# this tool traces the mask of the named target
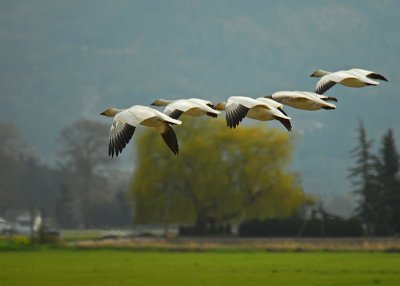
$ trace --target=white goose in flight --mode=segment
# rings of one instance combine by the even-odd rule
[[[353,69],[334,72],[330,72],[319,69],[310,75],[312,77],[318,77],[322,78],[317,82],[315,89],[315,93],[319,94],[323,94],[333,86],[338,83],[348,87],[358,88],[366,86],[374,86],[379,85],[379,82],[375,80],[379,80],[388,81],[385,77],[380,74],[368,70],[360,69],[353,68]]]
[[[177,119],[183,114],[191,116],[199,116],[206,115],[216,118],[220,112],[220,111],[215,110],[213,105],[211,101],[195,98],[188,99],[168,100],[162,99],[158,99],[154,101],[151,105],[156,106],[166,106],[163,112],[172,118]]]
[[[175,155],[180,151],[175,133],[170,125],[175,124],[179,125],[183,122],[172,118],[152,108],[139,105],[135,105],[127,109],[108,108],[100,114],[109,117],[114,117],[112,125],[110,129],[109,142],[109,157],[118,156],[129,142],[134,133],[137,126],[142,125],[148,127],[154,127],[160,134],[169,148],[170,148]]]
[[[265,98],[257,99],[241,96],[232,96],[228,98],[227,103],[223,102],[216,104],[215,107],[218,110],[226,110],[226,119],[227,125],[231,128],[236,128],[245,116],[246,117],[253,119],[262,121],[277,120],[281,122],[289,132],[292,130],[290,119],[283,111],[279,103],[278,104],[279,110],[276,106],[276,103],[267,102],[269,99]]]
[[[326,101],[337,101],[336,97],[331,97],[310,92],[300,91],[278,91],[266,97],[285,105],[290,106],[297,109],[308,110],[331,109],[336,109],[336,106],[333,104]]]

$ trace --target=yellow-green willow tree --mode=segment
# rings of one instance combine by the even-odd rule
[[[136,223],[161,223],[194,224],[199,227],[205,226],[211,220],[217,224],[228,222],[237,222],[247,219],[262,219],[270,217],[280,217],[290,215],[310,199],[302,191],[295,173],[288,170],[293,148],[292,135],[285,131],[268,127],[264,124],[252,126],[240,126],[233,130],[227,128],[224,119],[194,118],[182,117],[183,125],[173,127],[176,132],[180,146],[180,152],[178,156],[173,155],[153,130],[138,132],[134,141],[137,145],[137,167],[134,173],[131,189],[133,197]]]

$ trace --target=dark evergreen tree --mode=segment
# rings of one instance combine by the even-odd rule
[[[396,233],[400,233],[400,192],[399,169],[399,153],[398,153],[395,145],[395,141],[392,130],[389,129],[382,139],[381,146],[375,167],[378,175],[379,190],[380,196],[379,204],[382,206],[379,209],[379,222],[377,226],[376,233],[378,235],[391,235]]]
[[[359,144],[355,148],[351,150],[351,155],[356,161],[355,165],[349,169],[349,177],[351,180],[354,188],[353,191],[358,197],[358,201],[356,209],[356,216],[358,216],[365,226],[366,235],[371,235],[375,233],[375,231],[377,220],[378,197],[375,167],[375,161],[374,157],[370,152],[372,145],[372,140],[368,139],[362,122],[360,120],[358,130],[358,138]]]

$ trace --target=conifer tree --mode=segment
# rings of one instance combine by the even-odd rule
[[[379,202],[380,206],[379,211],[379,221],[377,225],[376,234],[381,235],[390,235],[400,232],[400,192],[399,169],[399,154],[395,145],[395,140],[393,135],[393,131],[389,129],[382,139],[378,157],[376,160],[375,168],[378,175],[379,192],[380,196]]]
[[[376,185],[375,162],[374,156],[370,152],[373,141],[368,139],[362,121],[359,121],[358,136],[359,145],[351,150],[351,155],[356,161],[355,165],[349,169],[349,177],[352,182],[354,188],[353,191],[358,197],[358,203],[356,209],[356,214],[364,224],[366,233],[368,235],[374,234],[377,220],[376,213],[378,195]]]

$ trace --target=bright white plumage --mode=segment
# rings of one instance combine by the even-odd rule
[[[133,135],[137,126],[141,125],[155,128],[162,137],[167,145],[174,154],[178,154],[179,148],[176,136],[171,126],[171,125],[175,124],[179,125],[183,122],[172,118],[156,110],[149,107],[139,105],[135,105],[127,109],[123,109],[109,108],[100,114],[109,117],[114,117],[112,125],[110,129],[109,142],[109,156],[118,156],[129,142]]]

